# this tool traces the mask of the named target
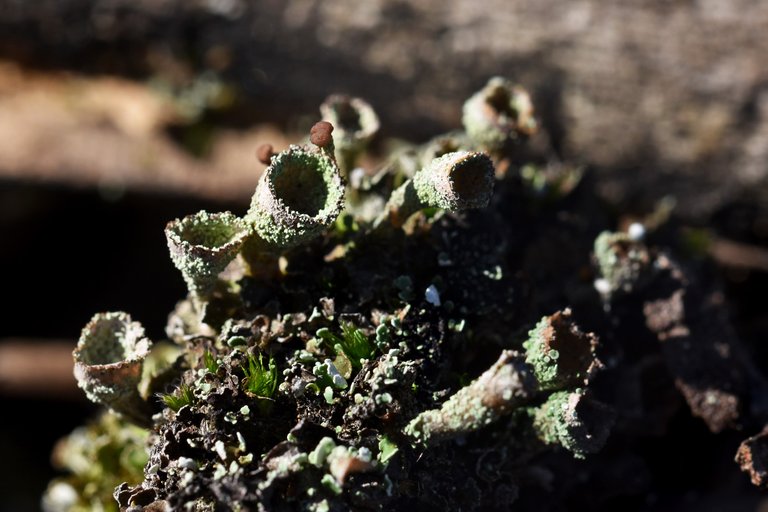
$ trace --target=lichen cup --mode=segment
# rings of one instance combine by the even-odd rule
[[[165,230],[168,246],[173,263],[181,272],[190,292],[198,302],[204,302],[213,289],[219,275],[238,254],[249,233],[247,226],[242,220],[229,212],[211,213],[201,211],[195,214],[169,222]]]
[[[359,154],[364,151],[366,147],[378,131],[380,126],[378,117],[371,105],[361,98],[338,94],[329,96],[319,108],[323,119],[331,123],[335,129],[334,139],[337,159],[343,175],[347,176],[352,169]]]
[[[485,87],[469,98],[464,104],[462,121],[467,134],[479,146],[493,153],[499,152],[510,142],[528,137],[537,131],[537,122],[534,116],[533,104],[529,95],[524,89],[501,77],[493,77],[488,82]]]
[[[321,233],[335,221],[344,206],[345,192],[339,169],[334,160],[320,151],[309,150],[298,146],[293,146],[273,157],[270,165],[263,174],[258,184],[245,220],[251,224],[255,237],[249,240],[248,245],[265,249],[287,249],[308,241]]]
[[[494,165],[487,154],[479,152],[458,151],[445,154],[433,160],[393,192],[382,213],[374,222],[374,227],[378,228],[385,225],[400,226],[412,215],[418,211],[430,207],[455,212],[469,209],[482,208],[487,206],[493,193],[494,183]]]
[[[74,361],[74,374],[79,387],[83,389],[90,400],[104,405],[131,421],[142,426],[149,426],[151,422],[151,407],[140,395],[138,386],[141,379],[144,362],[149,353],[152,343],[145,335],[143,327],[124,312],[97,313],[83,329],[77,345],[73,353]]]

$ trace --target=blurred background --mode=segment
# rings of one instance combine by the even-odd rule
[[[768,117],[768,3],[757,0],[654,0],[638,3],[585,0],[424,0],[416,1],[228,0],[0,0],[0,382],[0,461],[0,511],[35,510],[47,481],[57,473],[48,460],[53,443],[93,413],[71,378],[71,351],[82,327],[96,311],[125,310],[145,325],[151,338],[161,338],[167,314],[185,290],[168,257],[162,228],[168,220],[202,209],[244,211],[263,166],[254,157],[258,144],[269,142],[279,151],[319,119],[318,105],[329,93],[340,92],[363,96],[377,109],[382,122],[381,139],[395,137],[419,142],[460,125],[461,102],[495,74],[515,79],[531,92],[550,145],[562,158],[585,164],[596,177],[601,196],[619,212],[646,213],[665,195],[676,198],[675,215],[706,235],[723,277],[728,303],[739,334],[763,355],[768,332]],[[736,508],[723,508],[706,483],[691,478],[690,486],[712,510],[755,510],[758,494],[746,489],[742,502],[718,495]],[[657,479],[673,478],[674,463],[660,455]],[[721,453],[708,464],[730,464],[731,453]],[[725,479],[746,481],[734,464]],[[674,499],[669,510],[683,510]]]

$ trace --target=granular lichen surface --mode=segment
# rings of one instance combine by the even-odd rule
[[[112,410],[92,430],[126,453],[146,450],[147,462],[140,470],[120,472],[125,479],[110,496],[103,493],[105,476],[81,474],[54,482],[45,498],[46,510],[87,510],[87,499],[113,510],[489,510],[494,509],[557,510],[558,496],[584,493],[605,478],[601,451],[617,429],[619,442],[635,435],[630,420],[638,415],[662,425],[669,419],[652,404],[636,401],[631,381],[651,356],[663,361],[693,412],[715,431],[715,409],[698,410],[701,368],[719,368],[717,359],[687,361],[669,341],[688,328],[706,342],[707,330],[695,323],[705,309],[706,284],[694,288],[698,269],[641,239],[608,230],[616,220],[597,200],[583,169],[559,161],[552,153],[529,163],[522,148],[537,126],[527,93],[507,80],[495,79],[464,106],[465,130],[395,151],[381,168],[357,173],[357,160],[372,136],[369,132],[353,146],[334,147],[332,125],[316,124],[309,146],[259,152],[269,165],[257,186],[248,213],[198,214],[171,223],[166,231],[170,252],[190,291],[170,315],[165,339],[157,334],[147,359],[109,362],[144,365],[127,402],[125,388],[92,381],[101,375],[89,368],[87,385],[99,390],[98,401]],[[738,399],[749,400],[747,386],[736,387],[714,369],[712,382]],[[85,330],[78,350],[94,350],[92,337]],[[128,422],[141,425],[144,436],[119,435],[120,429],[137,429]],[[348,108],[370,108],[360,101],[334,97]],[[557,489],[551,500],[539,500],[546,488]],[[76,503],[61,504],[64,486]],[[762,420],[759,415],[732,419],[746,423]],[[682,289],[687,292],[685,304],[673,300]]]

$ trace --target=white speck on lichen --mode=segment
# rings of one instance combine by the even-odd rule
[[[214,448],[217,453],[222,460],[226,460],[227,456],[225,445],[221,440],[215,442]]]
[[[596,291],[602,295],[606,295],[610,293],[611,289],[611,286],[608,280],[603,278],[599,278],[594,281],[593,285]]]
[[[434,285],[430,285],[425,291],[425,300],[429,303],[437,307],[441,305],[440,295],[437,289]]]
[[[641,241],[645,238],[646,230],[643,224],[635,222],[635,223],[630,224],[628,228],[627,233],[630,239],[634,241]]]

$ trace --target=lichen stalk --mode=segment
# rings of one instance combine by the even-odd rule
[[[589,377],[602,365],[595,356],[597,341],[595,334],[582,332],[573,320],[571,310],[567,308],[550,315],[543,317],[529,333],[529,338],[523,345],[526,350],[525,360],[532,368],[542,390],[558,390],[586,385]]]
[[[646,284],[653,273],[652,263],[653,257],[643,243],[630,237],[628,233],[604,231],[596,239],[594,243],[594,258],[601,277],[595,284],[598,291],[606,299],[631,293],[639,289]]]
[[[556,392],[549,396],[546,402],[535,410],[533,426],[540,439],[547,444],[558,444],[574,454],[575,458],[583,458],[587,454],[597,452],[604,446],[614,419],[614,414],[604,405],[588,397],[583,389],[578,389],[573,391],[562,391]]]
[[[459,151],[445,154],[433,160],[392,193],[382,213],[374,222],[374,228],[388,223],[396,227],[400,226],[414,213],[428,207],[438,208],[452,212],[485,207],[489,203],[494,184],[494,167],[490,158],[484,153]]]
[[[490,424],[524,404],[536,393],[537,384],[533,374],[521,355],[515,351],[505,350],[494,364],[479,377],[453,395],[438,409],[429,410],[420,414],[405,427],[404,432],[415,444],[430,445],[461,436],[477,430]]]

